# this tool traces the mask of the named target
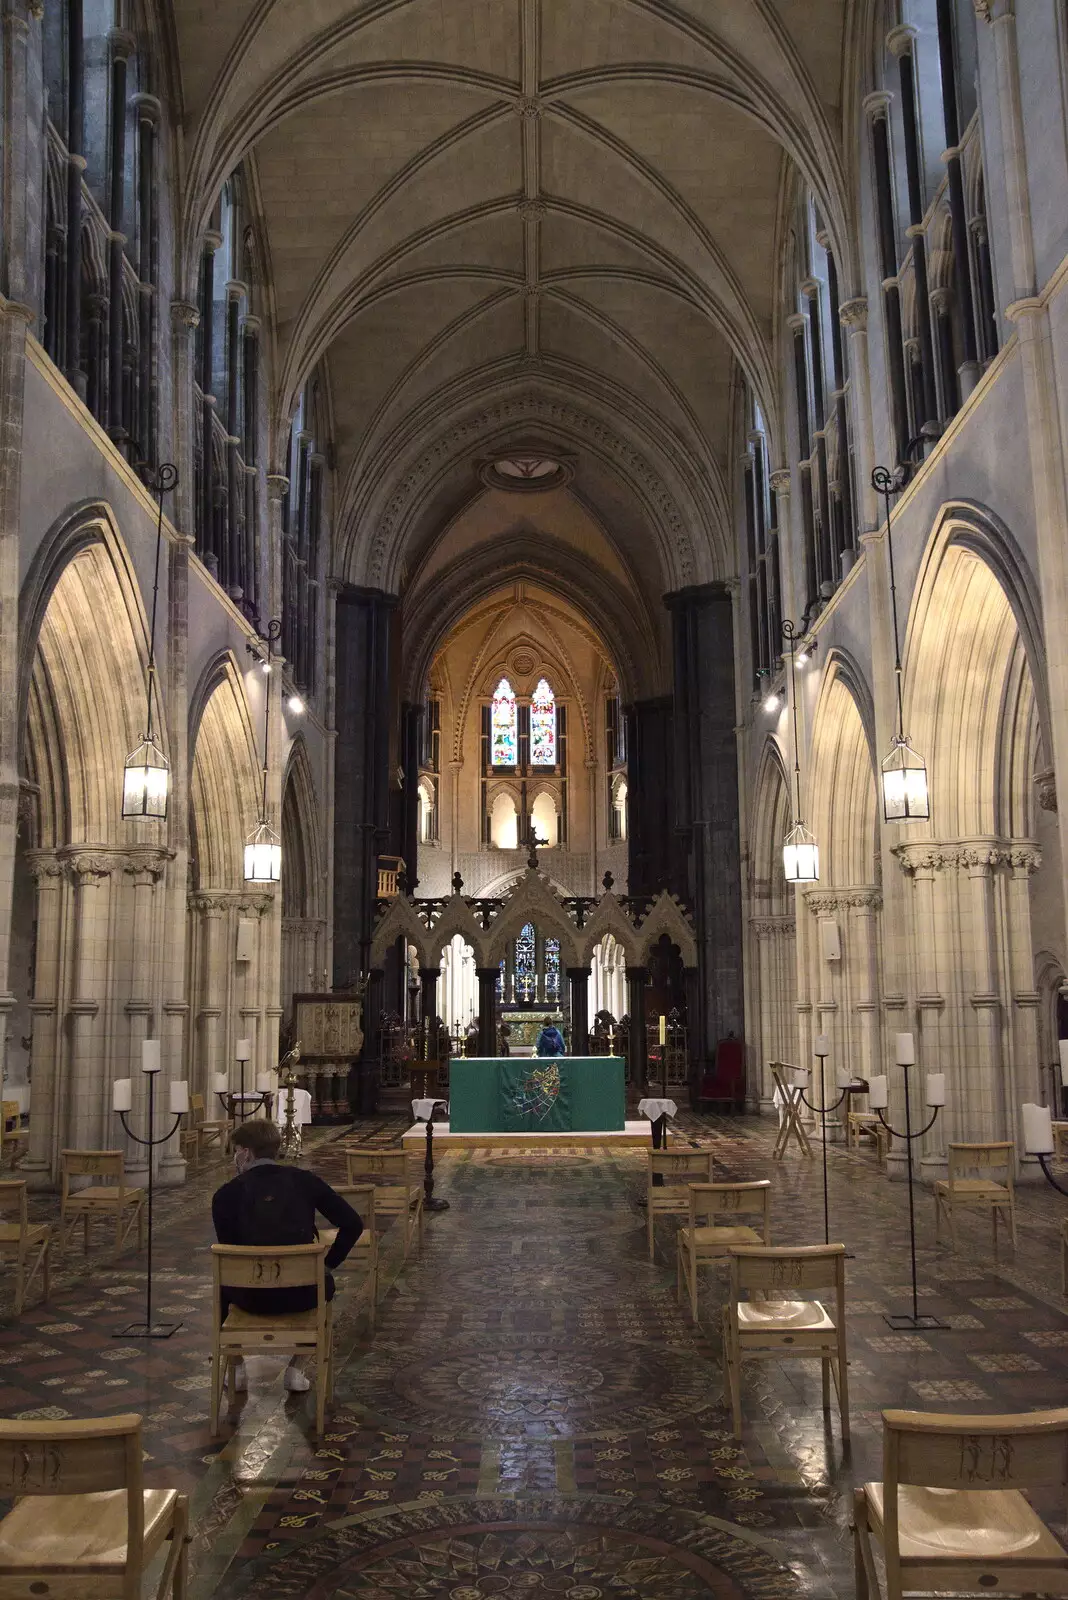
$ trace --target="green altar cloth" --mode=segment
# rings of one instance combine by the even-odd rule
[[[548,1133],[625,1131],[624,1059],[605,1056],[578,1058],[564,1056],[549,1058],[516,1057],[455,1059],[450,1063],[449,1126],[452,1133]]]

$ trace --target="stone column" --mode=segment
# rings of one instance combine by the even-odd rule
[[[992,27],[996,70],[1001,139],[1002,170],[1005,183],[1015,300],[1033,295],[1036,285],[1036,273],[1027,163],[1027,155],[1022,101],[1014,0],[976,0],[976,10]]]
[[[858,532],[866,532],[878,527],[879,515],[877,498],[871,484],[871,473],[875,464],[867,329],[868,305],[866,297],[859,296],[841,303],[838,319],[847,332],[849,383],[858,508]]]
[[[224,902],[217,896],[199,893],[190,896],[189,903],[200,919],[199,955],[200,961],[199,1005],[195,1019],[196,1047],[193,1053],[195,1068],[191,1090],[205,1094],[206,1104],[209,1095],[212,1074],[219,1072],[230,1074],[228,1041],[219,1025],[222,1014],[222,996],[220,990],[223,968],[223,924]]]
[[[42,189],[43,152],[35,137],[44,122],[39,98],[31,92],[29,62],[40,53],[43,0],[4,0],[2,15],[5,71],[4,96],[4,146],[2,212],[2,271],[0,275],[0,291],[13,303],[39,304],[39,269],[36,262],[36,241],[44,216]],[[6,403],[0,414],[6,420]]]
[[[777,506],[776,522],[778,534],[782,613],[784,618],[796,618],[797,614],[794,568],[794,559],[797,548],[797,533],[791,522],[791,475],[788,468],[780,468],[770,474],[770,487],[776,496]]]
[[[971,992],[965,997],[974,1014],[974,1021],[965,1020],[963,1032],[968,1044],[956,1086],[959,1108],[952,1122],[962,1138],[1009,1138],[1016,1118],[1005,1098],[1008,1088],[1001,1047],[1001,997],[999,987],[994,900],[994,872],[1001,862],[1001,852],[986,845],[961,848],[958,861],[968,876],[968,917],[960,919],[966,984],[970,976]]]
[[[856,1059],[844,1063],[865,1079],[883,1072],[884,1057],[881,1039],[879,963],[879,914],[882,904],[882,895],[877,889],[860,891],[850,899],[850,915],[851,931],[849,942],[851,957],[855,946],[855,968],[856,986],[852,1010],[859,1020],[860,1041]]]
[[[475,967],[478,984],[478,1047],[480,1056],[491,1058],[497,1056],[497,1018],[496,987],[500,968],[494,967]]]
[[[649,970],[643,966],[627,966],[627,981],[630,1023],[629,1044],[630,1078],[632,1088],[640,1095],[644,1094],[648,1073],[645,996]]]
[[[131,959],[128,998],[123,1009],[129,1021],[128,1056],[121,1073],[131,1077],[133,1088],[132,1125],[141,1133],[147,1126],[148,1092],[142,1068],[142,1043],[149,1035],[153,1017],[157,1015],[156,982],[160,944],[156,912],[156,886],[164,872],[168,852],[134,848],[122,860],[123,878],[131,888],[133,903],[129,922]],[[133,1182],[142,1183],[147,1179],[149,1154],[146,1147],[129,1140],[126,1145],[126,1168]],[[166,1062],[158,1080],[157,1090],[180,1074],[172,1069],[179,1064]],[[157,1125],[161,1124],[167,1096],[157,1093]],[[162,1038],[161,1018],[157,1019],[155,1036]],[[153,1154],[158,1167],[162,1153]],[[124,1136],[117,1129],[116,1140]]]
[[[569,984],[571,1044],[571,1054],[586,1056],[589,1051],[589,991],[590,969],[586,967],[568,967],[566,971]]]
[[[62,1030],[58,1013],[60,974],[60,933],[65,892],[65,869],[53,850],[28,851],[28,865],[37,887],[37,934],[34,993],[29,1007],[33,1022],[30,1074],[31,1087],[28,1153],[20,1164],[19,1172],[32,1190],[49,1189],[54,1183],[57,1155],[63,1139],[60,1124]]]
[[[419,971],[421,986],[420,1018],[424,1025],[432,1022],[437,1013],[437,994],[440,969],[435,967],[421,967]]]
[[[108,893],[105,886],[112,872],[113,859],[85,852],[68,859],[74,887],[72,968],[69,995],[70,1043],[69,1064],[63,1085],[59,1124],[60,1134],[74,1148],[108,1148],[111,1143],[111,1084],[106,1082],[99,1020],[101,1004],[107,997]]]
[[[958,1115],[962,1086],[954,1083],[953,1050],[944,1048],[946,998],[941,987],[939,956],[949,949],[945,917],[939,914],[937,882],[940,873],[958,866],[958,850],[935,843],[920,845],[897,845],[892,848],[902,872],[911,883],[911,892],[906,892],[906,930],[902,934],[912,969],[911,981],[918,1024],[914,1027],[906,1009],[899,1022],[887,1024],[888,1035],[902,1030],[916,1033],[917,1066],[911,1069],[910,1088],[914,1126],[922,1126],[922,1085],[927,1070],[946,1070],[954,1089]],[[945,1127],[946,1112],[913,1153],[928,1170],[944,1165],[943,1146],[949,1135]],[[893,1069],[892,1039],[887,1039],[891,1094],[891,1119],[895,1126],[903,1127],[904,1108],[901,1072]],[[904,1150],[892,1153],[903,1166]],[[889,997],[883,1004],[890,1006],[894,1003]]]
[[[1016,1139],[1020,1104],[1026,1102],[1042,1103],[1046,1097],[1039,1042],[1039,1009],[1041,997],[1034,985],[1034,960],[1031,919],[1030,877],[1041,866],[1041,854],[1032,843],[1012,844],[1005,853],[1011,873],[1007,887],[1007,902],[1012,1010],[1011,1044],[1008,1066],[1008,1097],[1006,1138]],[[1018,1149],[1022,1149],[1022,1138],[1018,1138]]]
[[[33,313],[24,305],[0,300],[0,1084],[5,1076],[7,1020],[15,1001],[10,992],[10,947],[19,786],[18,772],[19,582],[19,542],[26,332]]]

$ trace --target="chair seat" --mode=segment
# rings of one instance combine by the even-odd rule
[[[744,1225],[724,1227],[699,1226],[693,1229],[687,1227],[680,1229],[679,1238],[684,1248],[691,1249],[696,1245],[697,1250],[740,1244],[762,1245],[764,1241],[763,1235],[754,1228]]]
[[[819,1301],[782,1301],[752,1300],[739,1303],[737,1307],[738,1323],[740,1332],[768,1332],[799,1329],[808,1332],[834,1332],[835,1325]]]
[[[97,1186],[73,1192],[67,1196],[65,1203],[67,1208],[89,1208],[99,1205],[108,1205],[113,1207],[118,1203],[121,1192],[124,1204],[131,1204],[144,1198],[145,1192],[142,1186],[127,1185],[122,1192],[118,1187]]]
[[[899,1548],[903,1561],[943,1561],[948,1563],[1015,1558],[1029,1562],[1068,1562],[1068,1554],[1032,1509],[1022,1493],[1014,1490],[954,1490],[902,1484],[898,1490]],[[883,1541],[883,1483],[866,1483],[864,1489],[876,1535]]]
[[[123,1568],[126,1559],[127,1501],[125,1489],[56,1498],[30,1495],[19,1499],[0,1523],[0,1572],[60,1572],[76,1567],[103,1571]],[[144,1537],[146,1558],[150,1558],[168,1532],[178,1495],[176,1490],[144,1490]]]
[[[957,1179],[952,1181],[948,1180],[938,1180],[935,1186],[936,1192],[955,1197],[986,1198],[992,1199],[997,1198],[1010,1199],[1010,1192],[1007,1187],[990,1181],[978,1179]]]
[[[224,1332],[255,1332],[266,1334],[281,1330],[289,1332],[310,1332],[315,1335],[318,1315],[314,1309],[284,1314],[255,1314],[238,1307],[231,1307],[222,1325]]]
[[[22,1238],[29,1246],[43,1241],[50,1231],[48,1224],[31,1224],[24,1230],[20,1228],[19,1224],[11,1223],[0,1223],[0,1247],[7,1244],[18,1244]]]

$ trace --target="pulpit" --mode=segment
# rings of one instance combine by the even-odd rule
[[[313,1122],[349,1121],[355,1106],[362,1106],[368,1094],[362,1081],[366,1074],[361,1055],[364,1038],[362,1023],[363,992],[356,994],[296,994],[293,998],[293,1036],[301,1042],[298,1081],[311,1093]],[[373,1100],[373,1083],[367,1085]]]

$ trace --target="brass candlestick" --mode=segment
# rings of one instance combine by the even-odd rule
[[[298,1086],[294,1070],[295,1064],[300,1060],[300,1041],[297,1041],[278,1064],[279,1096],[284,1097],[285,1113],[282,1132],[281,1153],[285,1159],[296,1160],[300,1157],[302,1145],[301,1127],[295,1116],[295,1098],[292,1092]]]

